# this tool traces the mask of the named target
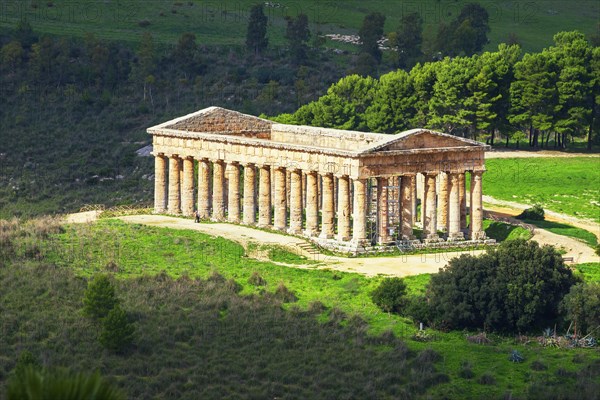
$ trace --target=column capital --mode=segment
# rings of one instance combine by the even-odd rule
[[[151,152],[150,154],[154,156],[155,157],[165,157],[165,156],[164,152]]]

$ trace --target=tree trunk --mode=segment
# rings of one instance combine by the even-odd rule
[[[509,136],[507,133],[506,138],[506,142],[505,147],[508,148],[509,146]]]
[[[492,147],[494,145],[495,133],[495,129],[491,129],[490,143]]]

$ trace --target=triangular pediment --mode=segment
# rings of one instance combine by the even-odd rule
[[[273,122],[257,117],[218,107],[210,107],[164,123],[154,128],[191,132],[218,134],[260,138],[268,140]]]
[[[457,148],[472,147],[487,147],[485,145],[475,141],[439,132],[423,129],[415,129],[391,136],[388,140],[379,143],[373,146],[366,151],[370,153],[375,152],[426,149]]]

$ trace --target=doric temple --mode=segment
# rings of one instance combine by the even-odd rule
[[[197,210],[201,218],[267,228],[305,236],[325,246],[355,252],[378,245],[399,243],[481,242],[486,239],[483,229],[482,176],[485,170],[484,152],[490,148],[478,142],[424,129],[416,129],[392,135],[282,124],[218,107],[210,107],[147,129],[153,137],[153,154],[155,158],[155,212],[191,216]]]

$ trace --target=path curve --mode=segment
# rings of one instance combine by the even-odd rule
[[[247,250],[251,242],[266,245],[270,244],[287,247],[291,251],[309,258],[318,262],[317,264],[297,265],[288,265],[291,267],[307,269],[329,269],[338,271],[359,273],[368,276],[375,276],[379,275],[403,277],[427,273],[436,273],[447,264],[449,260],[462,254],[482,254],[483,250],[384,257],[349,258],[308,252],[305,246],[298,246],[309,242],[305,239],[251,228],[243,226],[224,223],[197,224],[190,219],[157,215],[135,215],[119,217],[124,222],[177,229],[189,229],[199,231],[214,236],[219,236],[239,243]],[[589,247],[574,239],[554,234],[541,229],[536,229],[535,240],[542,244],[556,245],[567,249],[566,257],[573,257],[576,262],[599,262],[600,260]],[[89,223],[96,219],[90,212],[73,214],[67,217],[66,221],[77,223]],[[252,254],[253,258],[266,260],[268,255]]]

